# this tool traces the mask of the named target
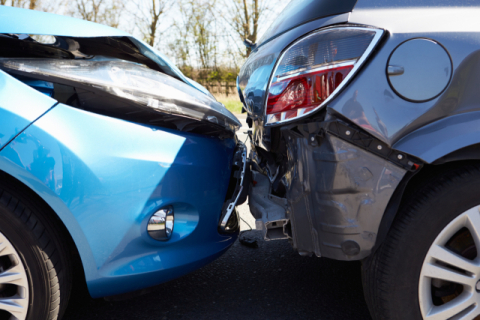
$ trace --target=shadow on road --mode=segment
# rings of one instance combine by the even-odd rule
[[[191,274],[161,285],[154,292],[129,300],[118,302],[108,302],[102,299],[83,298],[70,301],[64,320],[88,319],[263,319],[370,319],[363,297],[360,274],[360,264],[356,262],[340,262],[322,258],[298,256],[287,241],[263,242],[258,231],[252,231],[248,234],[259,239],[259,248],[253,249],[243,246],[237,241],[227,253],[211,264]]]

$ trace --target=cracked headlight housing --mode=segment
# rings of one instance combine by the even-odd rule
[[[82,104],[87,105],[92,104],[103,113],[114,116],[120,114],[120,118],[152,124],[160,117],[163,122],[174,122],[181,131],[185,126],[196,127],[187,121],[180,123],[179,119],[200,121],[205,122],[212,126],[220,127],[233,134],[241,125],[234,115],[221,104],[214,99],[194,88],[172,77],[139,64],[121,60],[76,60],[42,59],[9,58],[0,60],[0,69],[17,76],[32,78],[74,87],[76,95],[81,97]],[[96,98],[86,93],[97,93]],[[107,102],[109,98],[114,99],[112,103]],[[171,116],[176,116],[173,121]],[[139,116],[143,112],[143,118]]]

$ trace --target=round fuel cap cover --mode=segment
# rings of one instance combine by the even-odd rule
[[[440,95],[447,86],[451,78],[452,70],[452,63],[449,55],[443,46],[431,39],[418,38],[406,41],[401,44],[392,52],[387,65],[387,76],[391,87],[398,95],[404,99],[415,102],[421,102],[430,100]]]

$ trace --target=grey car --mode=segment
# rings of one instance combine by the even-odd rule
[[[242,68],[237,83],[251,132],[249,204],[258,229],[262,230],[266,240],[288,239],[300,255],[324,257],[346,261],[361,260],[365,297],[373,319],[475,319],[480,313],[480,2],[468,0],[293,0],[257,44],[245,42],[253,51]]]

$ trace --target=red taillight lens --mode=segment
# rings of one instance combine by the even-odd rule
[[[286,50],[275,70],[268,92],[266,107],[266,125],[296,118],[312,112],[328,102],[332,97],[348,80],[355,72],[382,35],[382,30],[357,27],[337,27],[316,32],[305,37],[295,43]]]
[[[276,82],[270,88],[267,104],[267,115],[274,115],[281,120],[293,118],[311,110],[315,107],[323,103],[334,91],[338,87],[353,68],[353,63],[352,65],[330,68],[310,73],[310,74],[301,75]]]

